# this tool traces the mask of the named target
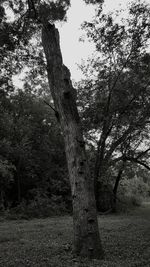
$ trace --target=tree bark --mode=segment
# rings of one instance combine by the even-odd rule
[[[94,193],[94,182],[91,177],[85,149],[85,145],[81,128],[80,118],[79,117],[76,104],[76,92],[72,85],[70,77],[70,73],[67,67],[63,65],[59,42],[59,34],[54,25],[48,23],[43,26],[42,33],[42,41],[47,62],[47,68],[49,84],[54,103],[58,121],[59,120],[62,132],[64,137],[66,154],[72,195],[73,211],[74,235],[74,248],[76,255],[78,255],[90,258],[103,258],[103,252],[99,234]]]
[[[5,210],[5,206],[4,201],[5,203],[4,198],[4,192],[2,188],[1,187],[0,194],[0,210],[4,211]]]
[[[119,184],[120,181],[125,167],[125,162],[124,160],[120,169],[116,178],[115,184],[113,190],[113,212],[116,212],[116,207],[117,193],[118,188]]]

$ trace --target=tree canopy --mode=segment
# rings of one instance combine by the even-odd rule
[[[130,4],[128,11],[128,18],[121,18],[120,12],[106,14],[98,7],[95,19],[91,22],[85,22],[82,26],[86,32],[88,37],[95,45],[95,56],[88,59],[87,63],[82,64],[81,69],[86,78],[78,83],[78,102],[83,122],[85,135],[89,144],[97,150],[95,153],[95,168],[94,173],[95,179],[102,183],[103,179],[107,183],[111,174],[111,166],[120,166],[117,162],[124,161],[135,162],[149,169],[149,150],[150,146],[149,139],[149,116],[150,96],[149,92],[150,84],[149,75],[150,57],[148,48],[150,37],[150,9],[148,5],[138,2],[134,2]]]

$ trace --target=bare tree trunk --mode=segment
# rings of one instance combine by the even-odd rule
[[[66,66],[63,65],[59,42],[59,34],[54,25],[47,24],[43,26],[42,35],[42,40],[47,62],[47,67],[49,84],[55,107],[57,117],[60,123],[61,129],[64,137],[66,154],[68,166],[71,187],[73,206],[74,237],[74,245],[75,253],[78,255],[91,258],[103,258],[103,252],[100,239],[97,219],[94,192],[94,182],[91,178],[85,148],[79,115],[78,114],[76,103],[76,94],[70,79],[70,73]]]
[[[110,98],[111,96],[109,92],[108,102],[107,103],[105,114],[105,119],[103,123],[103,126],[101,135],[98,142],[98,145],[96,153],[96,158],[94,172],[94,180],[95,188],[96,206],[98,211],[99,209],[99,205],[100,191],[99,189],[102,183],[101,179],[102,175],[102,172],[104,175],[106,167],[105,156],[104,158],[105,151],[106,141],[108,137],[110,132],[111,132],[112,126],[110,126],[111,122],[110,124],[109,112]]]
[[[124,160],[120,169],[116,178],[115,184],[113,190],[113,212],[116,212],[116,206],[117,196],[117,192],[119,184],[120,181],[125,167],[125,162]]]
[[[21,201],[21,182],[20,178],[21,168],[21,163],[22,161],[21,156],[19,156],[17,170],[17,201],[19,205]]]

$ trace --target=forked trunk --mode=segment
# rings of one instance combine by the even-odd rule
[[[60,123],[61,129],[64,137],[66,154],[68,166],[71,188],[72,193],[73,209],[74,235],[74,243],[75,253],[78,255],[91,258],[103,258],[103,253],[99,234],[96,210],[94,192],[94,183],[91,178],[87,159],[81,126],[76,104],[76,94],[70,79],[70,73],[66,66],[63,65],[59,42],[59,34],[54,25],[47,24],[43,26],[42,35],[42,40],[47,62],[47,67],[49,84],[55,107],[57,117]]]

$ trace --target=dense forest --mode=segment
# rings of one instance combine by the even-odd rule
[[[58,33],[54,25],[55,21],[67,21],[67,11],[70,5],[70,0],[60,1],[13,1],[1,0],[0,5],[0,144],[0,213],[9,218],[21,218],[42,217],[74,213],[77,223],[75,230],[84,221],[78,221],[79,214],[86,217],[88,227],[94,222],[96,227],[94,201],[92,190],[95,194],[97,212],[101,214],[123,211],[139,204],[150,197],[150,165],[149,161],[150,151],[150,137],[149,133],[150,115],[150,55],[149,51],[150,39],[150,6],[140,1],[132,1],[128,7],[128,16],[124,19],[122,10],[110,13],[103,12],[103,1],[84,1],[88,4],[93,4],[95,8],[95,16],[91,22],[87,21],[82,24],[83,33],[95,47],[95,53],[79,66],[84,75],[82,81],[72,83],[69,70],[63,64],[60,50]],[[23,74],[21,89],[15,85],[15,77]],[[11,11],[12,20],[7,19]],[[90,213],[89,217],[83,213],[83,208],[85,213]],[[80,250],[79,243],[76,249]],[[83,254],[87,253],[83,250]]]

